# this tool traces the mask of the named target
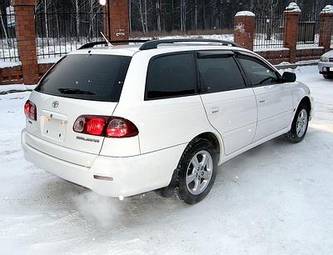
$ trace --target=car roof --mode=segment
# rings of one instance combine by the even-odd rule
[[[225,46],[213,44],[191,43],[178,43],[176,44],[172,44],[160,45],[156,48],[142,51],[139,47],[143,44],[115,45],[117,46],[99,46],[91,48],[85,49],[79,49],[68,54],[76,54],[99,54],[112,55],[133,56],[139,52],[148,52],[151,54],[157,54],[155,55],[171,52],[187,51],[210,50],[223,50],[242,51],[250,53],[254,53],[253,52],[243,48],[231,46]]]

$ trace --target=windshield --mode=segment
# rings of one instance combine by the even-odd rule
[[[39,92],[57,96],[66,97],[89,100],[100,101],[118,102],[120,97],[121,92],[124,81],[131,58],[127,56],[103,55],[93,55],[86,54],[82,55],[69,55],[65,57],[49,71],[49,72],[41,81],[35,90]]]

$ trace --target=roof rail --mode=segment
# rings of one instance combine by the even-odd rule
[[[83,45],[79,48],[79,50],[83,49],[87,49],[92,48],[95,46],[99,45],[103,45],[108,46],[108,43],[115,44],[133,43],[144,43],[149,41],[147,40],[121,40],[117,41],[112,41],[108,42],[106,41],[102,41],[90,42]]]
[[[161,44],[184,43],[208,43],[221,44],[227,46],[240,47],[240,46],[233,42],[221,40],[209,39],[163,39],[161,40],[153,40],[145,42],[139,49],[140,50],[144,50],[155,49]]]

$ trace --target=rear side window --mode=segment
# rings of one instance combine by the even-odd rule
[[[197,61],[198,61],[198,68],[200,80],[201,87],[203,93],[209,93],[226,91],[240,89],[245,88],[245,84],[237,64],[232,55],[218,55],[220,56],[202,57],[204,58],[199,57]]]
[[[191,95],[195,94],[196,90],[196,75],[194,62],[194,58],[192,53],[186,53],[182,54],[172,55],[159,56],[151,60],[149,64],[147,77],[146,88],[146,100],[157,99],[175,97]]]
[[[36,89],[39,92],[57,96],[88,100],[99,101],[118,102],[121,94],[123,84],[131,58],[126,56],[104,55],[91,55],[86,54],[82,55],[69,55],[64,58],[45,76]]]
[[[248,78],[253,86],[257,86],[268,85],[278,83],[278,77],[276,73],[270,68],[265,64],[261,62],[261,61],[251,57],[239,55],[238,59],[242,66]]]

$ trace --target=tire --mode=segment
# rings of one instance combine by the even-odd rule
[[[323,77],[326,79],[333,79],[333,74],[323,74]]]
[[[210,191],[214,183],[216,177],[217,165],[217,153],[213,145],[210,141],[203,139],[197,139],[190,144],[186,149],[179,163],[178,168],[178,184],[176,189],[178,197],[186,203],[192,205],[198,203],[206,197]]]
[[[305,104],[301,104],[298,108],[295,115],[294,120],[293,120],[291,129],[286,135],[287,140],[292,143],[297,143],[301,142],[304,138],[307,132],[309,120],[309,110],[306,106]]]

